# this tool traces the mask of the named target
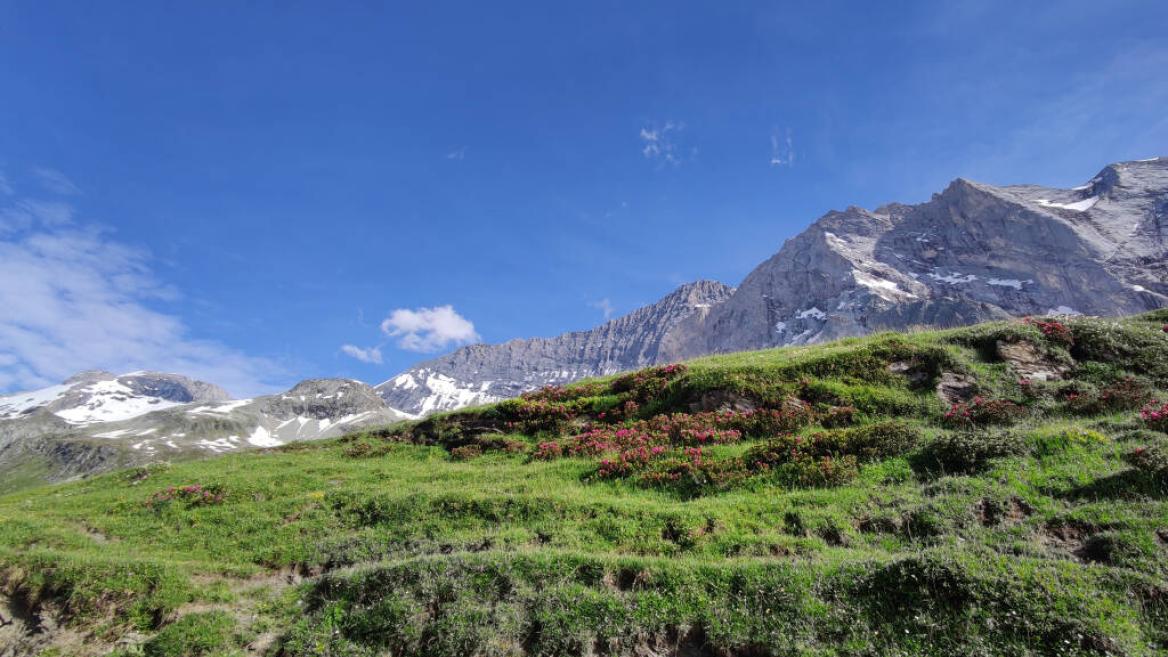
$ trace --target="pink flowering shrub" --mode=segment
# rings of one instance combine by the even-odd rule
[[[563,454],[563,448],[558,442],[552,441],[545,441],[538,444],[531,457],[536,460],[552,460],[560,458]]]
[[[643,403],[660,396],[664,391],[671,381],[681,376],[689,369],[681,363],[645,369],[622,376],[613,381],[611,388],[614,393],[630,393],[633,400]]]
[[[978,396],[968,403],[955,403],[943,416],[943,422],[950,426],[959,428],[966,427],[999,424],[1011,424],[1025,414],[1025,408],[1013,401],[1002,399],[988,399]]]
[[[1140,411],[1140,419],[1150,428],[1159,431],[1168,432],[1168,402],[1161,402],[1157,401],[1149,404]]]
[[[1035,326],[1043,335],[1049,341],[1063,345],[1068,347],[1074,344],[1074,338],[1071,329],[1061,322],[1054,320],[1040,320],[1027,317],[1024,321],[1027,324]]]
[[[1102,388],[1096,392],[1088,391],[1068,392],[1065,396],[1067,408],[1074,412],[1085,414],[1094,414],[1117,411],[1133,410],[1139,408],[1148,402],[1152,393],[1151,387],[1131,377],[1127,377]]]
[[[217,485],[205,486],[195,484],[177,487],[172,486],[154,493],[143,503],[147,509],[158,512],[177,503],[183,504],[186,508],[190,508],[220,504],[224,501],[226,493],[222,487]]]

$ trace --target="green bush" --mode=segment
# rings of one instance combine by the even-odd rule
[[[147,657],[195,657],[221,652],[236,645],[235,635],[236,625],[234,618],[221,610],[189,614],[163,628],[159,633],[144,644],[143,654]]]
[[[985,469],[992,459],[1003,457],[1023,455],[1028,451],[1026,442],[1018,432],[998,429],[981,431],[960,431],[943,434],[925,446],[913,461],[914,468],[919,472],[933,474],[972,474]]]
[[[1041,431],[1031,434],[1030,439],[1035,455],[1044,457],[1056,455],[1078,447],[1104,444],[1111,442],[1109,438],[1100,432],[1088,429],[1070,428],[1059,431]]]

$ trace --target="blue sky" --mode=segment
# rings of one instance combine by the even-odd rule
[[[1079,184],[1108,162],[1168,154],[1168,4],[1159,1],[951,3],[680,3],[670,2],[510,3],[79,3],[42,1],[0,3],[0,304],[0,391],[36,387],[83,368],[178,370],[224,384],[238,395],[273,390],[310,376],[346,376],[374,382],[471,339],[492,342],[585,328],[659,298],[684,281],[710,277],[732,284],[829,208],[923,201],[957,175],[993,183]]]

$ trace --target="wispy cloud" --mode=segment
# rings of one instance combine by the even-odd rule
[[[6,175],[0,172],[0,194],[11,196],[15,193],[13,188],[10,183]]]
[[[341,351],[347,355],[361,362],[373,364],[383,364],[383,359],[380,347],[373,347],[363,348],[349,344],[345,344],[341,346]]]
[[[402,349],[418,352],[430,352],[437,351],[451,345],[459,345],[474,342],[480,339],[471,322],[456,312],[450,304],[431,308],[395,309],[381,324],[381,329],[387,336],[398,338],[397,345]]]
[[[157,308],[179,294],[155,276],[149,253],[115,240],[110,233],[96,226],[75,223],[71,206],[20,198],[0,210],[0,316],[0,390],[11,391],[35,388],[61,381],[81,369],[104,369],[116,372],[150,369],[181,373],[221,385],[236,394],[254,394],[275,389],[269,382],[286,374],[281,368],[266,359],[256,358],[216,342],[194,338],[181,318]]]
[[[461,147],[446,154],[446,159],[460,161],[464,159],[466,155],[466,147]]]
[[[604,298],[597,301],[589,302],[589,306],[601,311],[605,320],[610,319],[614,313],[615,310],[609,298]]]
[[[769,164],[773,167],[793,167],[795,162],[796,154],[794,149],[792,136],[789,128],[784,131],[774,128],[770,134],[771,154]]]
[[[32,174],[36,177],[44,189],[54,194],[70,196],[71,195],[77,195],[81,193],[80,188],[61,172],[54,169],[43,167],[35,167],[31,169]]]
[[[697,152],[697,148],[686,148],[682,141],[682,134],[685,129],[685,125],[679,122],[667,121],[661,126],[652,125],[640,128],[639,137],[641,144],[641,153],[647,159],[675,166],[681,164],[683,160],[693,157]]]
[[[17,199],[5,207],[0,208],[0,234],[20,230],[27,230],[36,225],[55,228],[65,226],[73,223],[73,208],[70,204],[59,202],[28,199]]]

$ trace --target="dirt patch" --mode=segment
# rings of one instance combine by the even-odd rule
[[[79,657],[87,657],[109,653],[113,646],[71,629],[62,625],[56,613],[50,609],[34,606],[20,591],[9,594],[0,594],[0,657],[32,657],[54,647],[62,654],[75,655]]]
[[[1040,535],[1040,541],[1055,553],[1067,557],[1072,557],[1084,562],[1096,562],[1101,561],[1098,554],[1100,547],[1092,538],[1101,531],[1101,528],[1085,523],[1070,521],[1052,521],[1042,528]]]
[[[716,657],[719,653],[711,648],[703,631],[698,628],[671,629],[670,631],[659,633],[637,639],[631,653],[637,657]],[[602,650],[598,654],[605,654]]]
[[[1017,497],[1012,497],[1006,501],[984,498],[974,505],[974,513],[980,524],[984,526],[1011,525],[1017,524],[1034,513],[1034,508],[1023,500]]]

